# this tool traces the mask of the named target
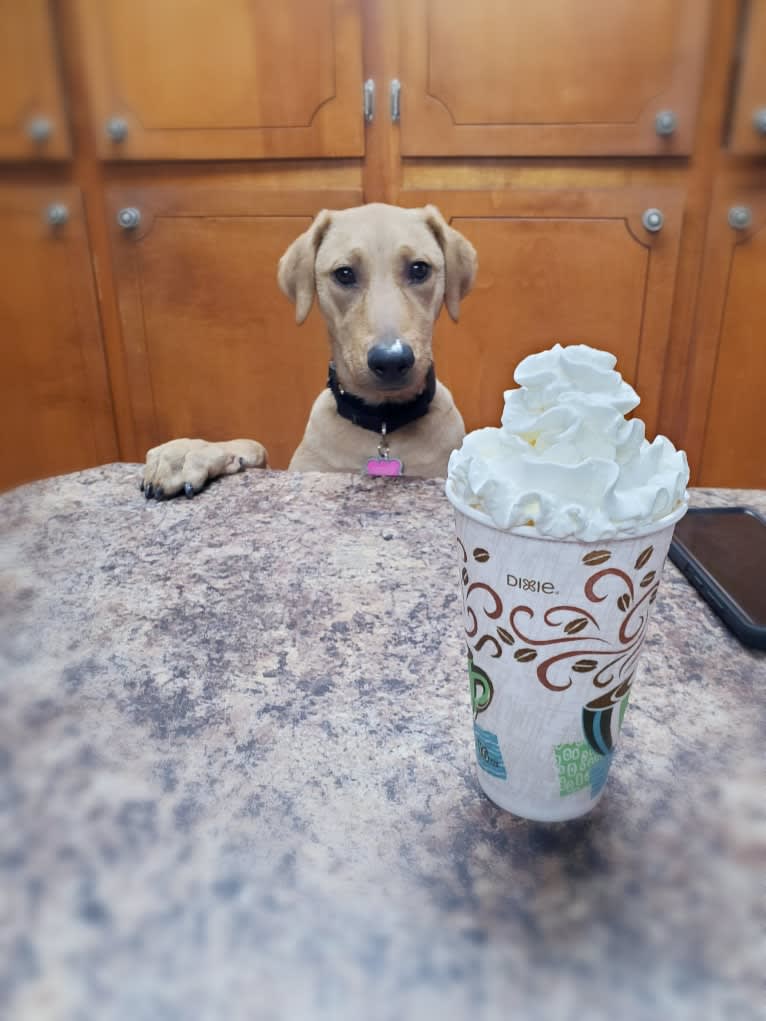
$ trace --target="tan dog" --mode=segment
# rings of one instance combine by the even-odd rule
[[[291,471],[356,471],[379,464],[377,448],[402,464],[407,474],[428,477],[445,476],[449,454],[462,440],[465,426],[448,390],[433,377],[431,344],[433,326],[443,303],[456,321],[461,300],[471,288],[477,267],[476,253],[469,242],[447,224],[435,206],[409,210],[378,203],[336,212],[323,211],[280,259],[278,278],[281,289],[295,304],[298,324],[307,318],[315,295],[330,332],[332,389],[325,389],[314,402],[303,438],[290,463]],[[265,449],[255,441],[239,440],[217,443],[182,438],[149,450],[142,483],[147,498],[164,499],[182,491],[192,497],[212,478],[248,467],[265,467],[267,460]]]

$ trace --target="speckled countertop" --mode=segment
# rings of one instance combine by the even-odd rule
[[[755,1019],[764,1017],[766,815],[763,768],[766,656],[743,649],[668,563],[606,797],[588,818],[548,826],[515,819],[482,796],[476,780],[450,509],[437,482],[255,472],[222,480],[194,501],[145,502],[138,492],[136,466],[116,465],[35,484],[0,497],[0,1016],[15,1021],[166,1021],[202,1019],[640,1019]],[[715,502],[745,501],[766,511],[766,494],[716,493]]]

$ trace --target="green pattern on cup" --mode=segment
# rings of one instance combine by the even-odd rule
[[[561,744],[556,746],[554,750],[559,773],[560,791],[561,797],[591,786],[590,768],[603,758],[592,749],[586,741]]]

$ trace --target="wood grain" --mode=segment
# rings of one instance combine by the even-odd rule
[[[109,207],[122,333],[137,446],[130,456],[141,460],[148,448],[175,437],[188,436],[217,440],[239,437],[258,439],[268,448],[270,466],[284,468],[301,439],[313,400],[326,384],[328,353],[324,324],[316,308],[302,329],[295,324],[294,311],[276,284],[276,267],[280,256],[321,207],[340,208],[361,203],[361,191],[289,192],[217,187],[214,181],[199,186],[146,185],[110,188]],[[124,205],[141,209],[141,226],[135,231],[121,231],[116,225],[116,211]]]
[[[729,148],[734,154],[766,156],[766,131],[757,131],[753,118],[758,110],[766,114],[766,0],[749,0],[746,20],[743,26],[743,42],[738,77]]]
[[[739,24],[740,6],[732,0],[714,4],[697,128],[691,157],[684,169],[687,199],[679,259],[679,270],[671,324],[670,343],[666,362],[662,401],[662,430],[680,447],[689,448],[690,437],[687,431],[691,370],[695,363],[695,317],[700,288],[700,278],[712,191],[720,167],[721,141],[724,136],[729,102],[729,83],[731,79]],[[691,480],[696,483],[697,459],[690,456]]]
[[[584,342],[616,353],[620,371],[642,394],[640,413],[651,436],[656,430],[683,211],[683,191],[634,189],[447,192],[438,195],[409,192],[401,194],[404,205],[418,205],[434,199],[453,226],[467,236],[479,251],[479,271],[474,291],[463,303],[459,326],[441,319],[435,333],[435,357],[440,378],[451,388],[468,429],[499,424],[503,390],[513,386],[513,371],[520,358],[556,343]],[[664,210],[665,224],[661,232],[652,235],[641,226],[641,212],[655,204]]]
[[[11,195],[20,183],[59,194],[73,186],[83,197],[87,246],[66,270],[85,274],[79,286],[95,288],[122,458],[140,458],[164,427],[184,422],[183,381],[170,373],[178,322],[191,315],[194,352],[208,350],[206,314],[234,327],[237,366],[249,366],[242,316],[261,315],[249,281],[271,288],[286,217],[297,224],[336,201],[432,202],[450,209],[454,222],[477,242],[481,266],[477,293],[467,299],[460,326],[438,323],[436,363],[457,391],[468,420],[479,424],[523,347],[518,337],[588,339],[610,345],[647,388],[642,411],[689,453],[694,481],[752,486],[761,477],[745,443],[719,452],[710,438],[729,407],[737,407],[745,424],[756,425],[764,368],[757,354],[747,353],[752,374],[741,387],[732,367],[748,348],[746,310],[760,303],[759,234],[733,240],[724,215],[731,204],[763,202],[762,143],[751,123],[762,86],[766,0],[650,0],[642,4],[597,0],[583,19],[569,0],[512,5],[491,0],[464,7],[455,0],[285,0],[231,0],[225,20],[211,0],[126,3],[122,0],[0,0],[0,187]],[[616,228],[621,217],[640,238],[640,202],[672,210],[665,230],[646,249]],[[120,204],[140,204],[146,232],[128,242],[113,223]],[[54,136],[39,150],[23,134],[28,115],[53,112]],[[268,333],[293,329],[289,304],[263,296]],[[678,132],[665,142],[654,134],[654,107],[660,104],[680,112]],[[377,116],[365,127],[361,115],[361,82],[370,75],[377,82]],[[104,135],[104,119],[115,112],[129,120],[127,144],[115,147]],[[173,269],[190,261],[197,288],[183,305]],[[138,324],[144,303],[153,316],[147,349],[137,358],[136,337],[145,337],[144,325],[126,327],[126,307]],[[396,76],[403,82],[401,126],[389,120],[389,82]],[[156,374],[176,417],[163,424],[152,390]],[[475,332],[485,337],[472,364],[480,383],[466,381],[465,356]],[[156,278],[139,285],[125,251],[138,252]],[[315,323],[293,338],[303,346],[314,328],[324,365],[324,333]],[[12,263],[0,301],[18,299]],[[306,411],[286,413],[291,437]],[[242,271],[253,234],[253,277]],[[636,296],[642,281],[647,295],[638,324]],[[210,260],[212,295],[199,271]],[[40,256],[47,273],[56,261]]]
[[[729,179],[718,190],[711,209],[708,239],[697,317],[697,344],[691,380],[692,397],[689,420],[689,454],[698,468],[699,485],[726,485],[726,480],[747,480],[750,486],[766,488],[766,418],[763,413],[763,394],[766,377],[766,311],[761,297],[766,290],[766,195],[760,186],[748,187]],[[752,226],[745,230],[735,230],[728,224],[728,212],[735,203],[751,210]]]
[[[403,93],[402,152],[408,155],[530,156],[603,155],[680,155],[691,151],[711,5],[708,0],[654,0],[638,4],[630,0],[597,0],[588,4],[587,13],[573,0],[541,0],[534,4],[511,4],[497,0],[468,5],[456,0],[400,0]],[[667,138],[656,134],[655,114],[670,109],[677,115],[677,130]]]
[[[130,0],[77,0],[75,5],[93,105],[93,129],[103,159],[214,159],[361,155],[364,151],[360,17],[358,0],[282,0],[277,5],[263,0],[227,0],[224,17],[217,4],[184,0]],[[128,129],[125,140],[114,144],[105,133],[106,120],[114,115],[125,119]]]
[[[403,168],[400,149],[400,126],[391,119],[391,82],[400,76],[399,47],[399,25],[395,5],[368,1],[363,6],[364,78],[371,78],[376,84],[376,109],[374,118],[365,126],[366,140],[363,168],[365,201],[396,204],[401,182]]]
[[[59,77],[53,27],[47,0],[0,0],[0,159],[51,160],[66,158],[70,153],[69,135]],[[28,123],[34,117],[44,117],[50,122],[51,133],[48,141],[36,142],[27,134]]]
[[[78,190],[67,185],[15,186],[4,183],[0,188],[0,308],[3,342],[0,346],[0,377],[4,382],[0,413],[0,488],[117,459],[118,454],[81,202]],[[59,227],[51,227],[45,220],[46,207],[53,202],[65,204],[70,219]]]

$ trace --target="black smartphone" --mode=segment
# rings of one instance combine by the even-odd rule
[[[761,649],[766,648],[766,519],[749,507],[726,507],[722,508],[692,508],[676,526],[669,553],[671,559],[735,635],[746,645]]]

